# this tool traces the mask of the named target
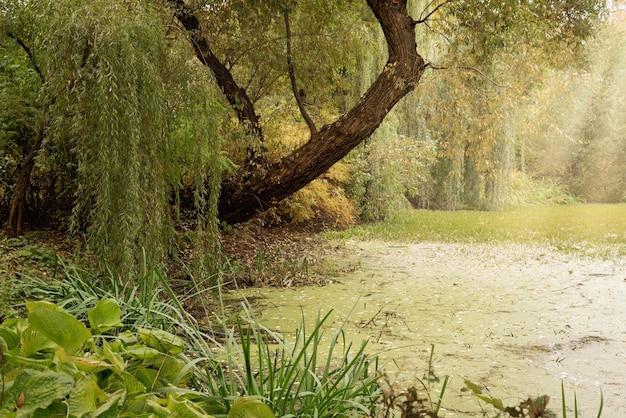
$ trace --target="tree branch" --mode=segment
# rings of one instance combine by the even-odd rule
[[[252,102],[244,89],[240,87],[225,64],[218,59],[213,52],[206,36],[204,36],[200,22],[190,7],[182,0],[168,0],[173,9],[175,18],[182,24],[188,35],[197,57],[203,65],[207,66],[213,73],[220,88],[225,95],[228,101],[249,134],[257,138],[261,142],[265,141],[259,116],[256,113]]]
[[[482,77],[490,83],[498,87],[503,88],[507,88],[511,89],[515,87],[510,85],[506,85],[499,83],[490,77],[479,69],[471,66],[456,66],[450,67],[433,65],[432,63],[428,66],[435,70],[439,70],[458,69],[477,73],[478,75]]]
[[[292,90],[294,96],[301,114],[307,124],[312,135],[316,133],[317,129],[314,122],[307,111],[303,101],[302,93],[298,90],[293,62],[293,58],[291,40],[291,31],[287,9],[284,12],[284,17],[286,33],[287,61]]]
[[[41,70],[38,65],[32,52],[28,46],[23,42],[21,38],[11,32],[7,32],[7,34],[10,38],[14,39],[27,54],[36,72],[39,76],[43,84],[45,82],[45,78]]]
[[[448,3],[452,3],[452,0],[446,0],[439,4],[432,10],[425,15],[427,16],[424,16],[424,14],[428,8],[429,7],[434,3],[435,3],[435,0],[432,0],[420,15],[420,19],[416,21],[413,21],[414,25],[424,23],[434,14],[441,8]]]
[[[220,219],[231,224],[242,222],[271,207],[303,187],[326,171],[372,134],[392,108],[405,96],[414,90],[427,66],[416,50],[415,33],[412,19],[407,13],[405,1],[397,0],[366,0],[374,13],[385,35],[387,41],[389,57],[386,64],[375,81],[355,105],[355,106],[331,124],[325,125],[312,135],[309,141],[279,161],[268,166],[261,172],[242,183],[224,182],[219,205]]]
[[[223,182],[218,208],[220,220],[233,224],[246,221],[304,187],[329,169],[374,132],[394,106],[405,96],[415,89],[428,65],[417,51],[414,24],[406,9],[406,0],[366,0],[384,33],[387,44],[388,60],[375,81],[354,106],[334,122],[311,132],[310,140],[275,163],[244,166],[244,174],[239,173]],[[231,75],[210,50],[208,39],[202,33],[199,21],[183,0],[168,0],[173,7],[177,18],[187,31],[199,59],[214,72],[225,94],[239,94],[242,101],[248,97],[233,80]],[[252,103],[244,102],[243,109],[254,111]],[[232,105],[239,106],[241,102],[228,98]],[[296,96],[300,93],[294,88]]]

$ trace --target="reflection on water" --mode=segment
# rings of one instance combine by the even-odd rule
[[[477,399],[463,390],[465,378],[485,388],[488,393],[513,406],[529,396],[550,395],[552,410],[560,410],[561,380],[565,385],[568,405],[572,407],[575,390],[581,416],[595,416],[600,402],[600,387],[604,395],[604,417],[626,417],[626,346],[626,260],[583,260],[544,248],[511,245],[503,246],[422,243],[407,245],[391,245],[381,242],[351,243],[361,260],[359,270],[340,277],[328,286],[291,289],[248,289],[245,295],[259,297],[256,306],[260,321],[266,326],[289,333],[300,324],[302,315],[313,321],[318,311],[333,310],[331,328],[347,320],[346,330],[353,340],[369,339],[368,351],[380,355],[389,374],[408,387],[426,374],[431,345],[435,345],[434,370],[436,377],[450,376],[442,416],[475,416],[480,410]]]

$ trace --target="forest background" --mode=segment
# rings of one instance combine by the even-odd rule
[[[389,219],[407,208],[499,210],[508,206],[533,203],[622,202],[626,193],[625,101],[623,26],[616,12],[620,5],[589,0],[537,2],[527,1],[342,1],[89,1],[71,0],[34,2],[9,0],[0,2],[0,142],[4,156],[0,164],[0,221],[10,238],[47,224],[66,232],[83,259],[131,278],[143,264],[167,264],[181,245],[192,246],[194,273],[208,275],[219,263],[220,231],[252,218],[261,225],[314,223],[332,227]],[[402,73],[407,55],[415,66]]]

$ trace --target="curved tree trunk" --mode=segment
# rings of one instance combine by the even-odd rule
[[[416,49],[414,27],[416,23],[409,15],[406,8],[406,0],[366,0],[383,29],[388,46],[389,56],[387,63],[376,80],[354,107],[331,124],[325,125],[318,131],[313,131],[308,142],[277,163],[253,167],[251,171],[246,167],[246,176],[236,175],[224,181],[219,206],[220,220],[233,224],[246,221],[302,188],[326,171],[372,134],[392,108],[417,85],[427,65]],[[215,55],[211,52],[209,42],[202,37],[198,21],[182,0],[169,0],[176,9],[176,16],[189,33],[198,58],[211,69],[227,97],[246,93],[236,85],[230,73],[224,74],[222,66],[211,64]],[[255,110],[251,107],[244,113],[236,109],[240,119],[247,127],[259,121],[251,118]],[[239,99],[235,102],[243,107],[252,106],[251,102]]]

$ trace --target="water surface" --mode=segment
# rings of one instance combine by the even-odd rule
[[[550,395],[552,409],[559,411],[561,403],[561,381],[565,383],[567,404],[572,408],[575,390],[581,417],[595,416],[600,402],[600,389],[604,395],[604,417],[626,417],[626,339],[626,258],[607,260],[585,259],[544,248],[519,245],[457,244],[422,243],[416,244],[397,244],[373,241],[348,243],[360,263],[356,271],[342,275],[326,286],[289,289],[250,289],[244,293],[255,298],[259,319],[264,325],[288,333],[300,324],[301,315],[313,319],[319,310],[333,310],[327,333],[329,337],[337,325],[346,320],[346,332],[356,341],[369,338],[368,351],[381,357],[389,376],[405,387],[426,376],[431,345],[435,345],[433,371],[439,382],[431,382],[435,397],[445,375],[450,377],[441,415],[448,417],[480,416],[481,407],[477,399],[464,390],[464,379],[469,379],[509,405],[515,405],[529,396]]]

